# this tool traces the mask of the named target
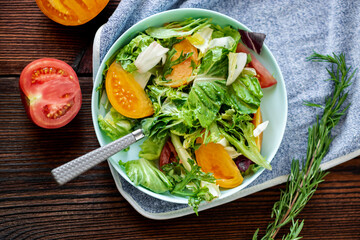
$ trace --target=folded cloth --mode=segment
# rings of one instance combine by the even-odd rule
[[[94,43],[94,73],[96,73],[98,65],[115,40],[126,30],[140,20],[151,15],[165,10],[177,8],[201,8],[213,10],[227,15],[241,22],[256,32],[262,32],[267,34],[265,42],[277,60],[284,77],[288,95],[288,119],[284,137],[281,145],[272,162],[273,171],[265,171],[250,185],[239,193],[221,201],[216,201],[200,207],[200,211],[238,198],[281,183],[286,181],[286,177],[290,172],[290,164],[292,159],[302,159],[306,156],[308,127],[314,123],[316,114],[322,114],[321,109],[308,107],[302,103],[306,101],[323,104],[325,97],[331,93],[333,86],[331,82],[323,81],[328,78],[324,63],[313,63],[306,61],[306,57],[310,56],[314,50],[322,54],[345,53],[348,64],[356,67],[360,66],[360,5],[359,1],[316,0],[306,1],[267,0],[259,1],[245,0],[241,1],[205,0],[155,0],[151,1],[131,0],[122,0],[117,8],[106,24],[99,30]],[[333,131],[334,140],[321,166],[326,169],[353,158],[360,154],[360,82],[355,78],[350,90],[347,103],[352,103],[347,113]],[[187,205],[170,203],[150,197],[125,181],[116,171],[112,169],[115,180],[120,192],[138,212],[147,217],[157,219],[167,219],[182,216],[193,212]]]

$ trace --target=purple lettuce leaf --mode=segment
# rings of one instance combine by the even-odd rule
[[[263,43],[266,37],[265,33],[250,32],[243,30],[239,30],[241,37],[242,42],[249,48],[258,54],[260,54],[262,49]]]

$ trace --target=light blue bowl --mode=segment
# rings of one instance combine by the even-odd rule
[[[102,73],[105,67],[105,62],[122,47],[126,44],[140,32],[142,32],[148,28],[154,26],[159,26],[169,22],[183,20],[190,17],[195,18],[201,17],[208,18],[212,18],[212,23],[225,27],[229,25],[236,29],[240,29],[249,30],[246,26],[235,20],[225,15],[212,11],[201,9],[176,9],[156,14],[145,19],[132,26],[121,36],[117,39],[103,59],[96,77],[92,94],[92,117],[96,135],[101,146],[105,145],[112,141],[100,130],[97,119],[99,114],[104,114],[104,109],[98,107],[99,95],[96,89],[101,82],[103,77]],[[263,143],[261,153],[269,162],[273,159],[280,145],[285,129],[287,117],[287,98],[285,86],[281,71],[276,61],[268,48],[264,44],[261,55],[255,54],[257,58],[273,75],[279,81],[276,85],[269,88],[263,89],[264,95],[261,104],[263,119],[271,121],[263,135]],[[122,169],[118,165],[118,160],[126,161],[138,159],[138,153],[140,150],[140,144],[144,141],[140,141],[132,145],[128,152],[121,152],[108,159],[110,163],[119,174],[131,184],[134,185]],[[221,200],[240,191],[256,179],[265,169],[262,169],[254,174],[246,177],[241,185],[232,189],[222,190],[220,198]],[[171,195],[170,193],[158,194],[140,186],[135,186],[140,190],[147,194],[159,199],[170,202],[186,204],[188,200],[184,198]]]

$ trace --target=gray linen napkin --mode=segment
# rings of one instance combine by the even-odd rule
[[[115,40],[127,29],[140,20],[153,14],[170,9],[179,8],[202,8],[217,11],[238,20],[254,31],[267,33],[265,42],[277,60],[283,74],[288,94],[288,119],[284,137],[281,145],[272,162],[273,170],[264,172],[251,184],[239,193],[229,198],[202,206],[200,210],[216,206],[281,183],[286,182],[286,177],[290,172],[290,163],[293,158],[301,159],[305,157],[307,145],[307,129],[315,120],[315,114],[320,114],[321,110],[304,106],[302,101],[309,101],[323,105],[325,97],[331,93],[332,83],[323,81],[328,77],[323,63],[311,63],[304,60],[315,50],[321,54],[346,53],[347,63],[356,67],[360,66],[360,1],[319,0],[303,1],[271,0],[258,1],[190,0],[186,1],[166,0],[143,1],[139,0],[122,0],[114,13],[107,22],[98,32],[95,38],[93,62],[95,75],[102,59]],[[323,161],[322,168],[327,169],[360,155],[360,82],[356,79],[350,89],[348,100],[351,104],[347,114],[333,131],[334,137],[329,152]],[[122,179],[116,171],[110,166],[117,185],[121,193],[138,212],[147,217],[155,219],[167,219],[191,214],[192,210],[184,204],[175,204],[156,199],[143,193]]]

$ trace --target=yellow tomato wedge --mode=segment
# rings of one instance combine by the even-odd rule
[[[108,4],[109,0],[36,0],[36,2],[41,11],[48,17],[54,21],[63,25],[68,25],[72,26],[79,25],[83,24],[89,21],[98,15],[105,7]]]
[[[209,143],[207,144],[202,144],[195,152],[196,160],[198,164],[204,172],[209,173],[213,173],[215,178],[217,179],[216,182],[220,187],[227,188],[233,188],[239,186],[243,182],[243,178],[239,170],[236,165],[222,145],[215,143]]]
[[[114,61],[109,68],[106,76],[106,80],[105,84],[107,96],[111,104],[118,112],[127,117],[132,118],[141,118],[149,116],[154,113],[153,107],[151,102],[144,90],[134,78],[132,74],[127,72],[122,68],[121,64]]]
[[[171,60],[173,61],[179,58],[181,53],[186,54],[192,52],[193,52],[192,56],[187,59],[184,61],[172,67],[172,73],[164,77],[168,80],[170,80],[170,85],[168,86],[175,88],[184,85],[188,83],[187,81],[190,76],[191,76],[193,69],[191,65],[191,61],[194,61],[196,65],[197,63],[198,65],[198,50],[186,39],[185,39],[180,42],[174,45],[173,48],[177,51],[174,55]]]
[[[255,127],[254,129],[259,125],[262,123],[262,117],[260,107],[259,107],[257,111],[254,115],[252,122],[253,123]],[[262,144],[263,133],[262,133],[257,137],[255,138],[255,142],[260,152]]]

